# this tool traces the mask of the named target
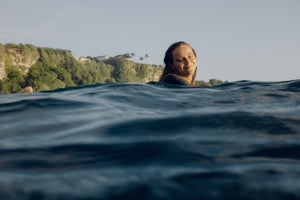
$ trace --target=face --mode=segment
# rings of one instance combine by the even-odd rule
[[[182,76],[187,76],[185,77],[191,76],[193,75],[196,69],[196,58],[192,49],[190,46],[183,44],[179,46],[173,51],[173,67],[177,68],[178,69],[183,73]]]

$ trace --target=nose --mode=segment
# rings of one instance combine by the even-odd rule
[[[191,60],[187,58],[186,60],[185,58],[185,64],[188,65],[191,63]]]

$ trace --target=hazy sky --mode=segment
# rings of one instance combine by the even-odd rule
[[[0,0],[0,43],[29,43],[36,46],[66,49],[71,50],[74,56],[96,56],[103,55],[114,56],[119,54],[135,52],[136,57],[133,61],[138,61],[141,56],[148,54],[149,58],[145,62],[158,65],[163,64],[164,53],[171,43],[182,40],[190,43],[197,53],[198,73],[197,80],[207,80],[211,78],[232,81],[242,80],[263,81],[278,81],[296,79],[300,79],[300,0],[163,0],[48,0]]]

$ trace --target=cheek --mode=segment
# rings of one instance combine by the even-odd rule
[[[197,64],[195,60],[194,65],[195,71],[197,67]]]
[[[197,72],[196,71],[197,67],[196,63],[194,63],[194,66],[193,73]]]
[[[177,68],[182,68],[184,66],[180,63],[176,63],[173,65]]]

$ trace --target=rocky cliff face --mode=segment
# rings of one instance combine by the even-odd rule
[[[4,78],[6,76],[5,67],[5,59],[4,61],[5,55],[5,50],[4,46],[0,45],[0,79]]]
[[[27,71],[26,69],[26,73],[30,67],[36,63],[39,58],[39,56],[38,52],[35,52],[35,54],[31,54],[27,53],[23,50],[18,48],[8,48],[7,51],[8,55],[11,60],[13,65],[18,66],[22,66],[26,67]]]
[[[5,77],[6,77],[5,67],[5,63],[2,59],[0,62],[0,79],[4,78]]]
[[[162,70],[159,70],[155,71],[154,67],[150,67],[152,66],[148,67],[148,74],[146,78],[144,78],[142,82],[144,83],[152,81],[159,81],[159,79],[162,73]]]
[[[0,79],[2,79],[7,76],[6,69],[12,66],[15,66],[19,68],[23,68],[23,73],[27,73],[30,67],[35,64],[38,60],[40,56],[37,48],[31,45],[19,45],[9,44],[5,46],[4,46],[0,44]]]

